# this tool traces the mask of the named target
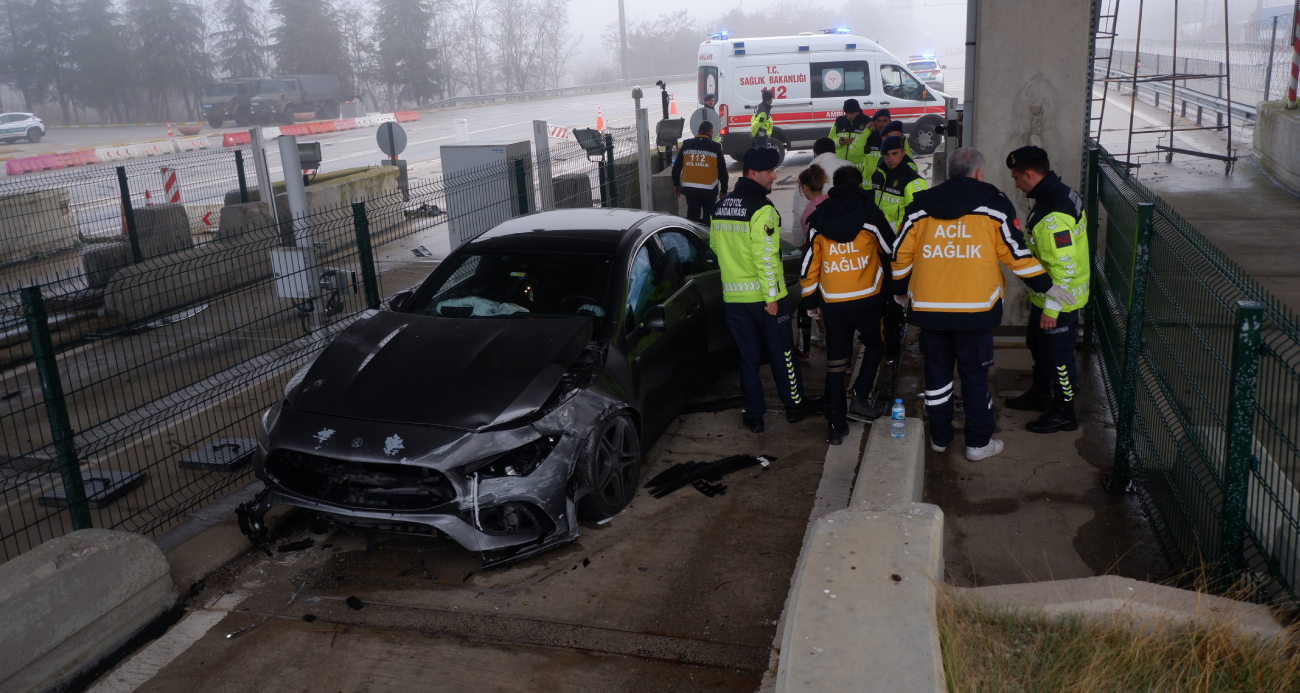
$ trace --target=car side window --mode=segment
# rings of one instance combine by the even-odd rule
[[[677,265],[680,276],[685,277],[718,269],[714,256],[706,241],[691,233],[679,230],[667,230],[660,233],[659,237],[669,262]]]
[[[814,62],[810,64],[811,94],[814,98],[861,96],[870,96],[869,63],[865,61],[834,61],[832,62]]]
[[[886,95],[901,99],[921,101],[925,98],[925,91],[917,81],[908,73],[897,65],[882,64],[880,68],[883,90]]]
[[[14,114],[7,114],[0,117],[0,123],[4,123],[15,122],[18,120],[18,116]]]

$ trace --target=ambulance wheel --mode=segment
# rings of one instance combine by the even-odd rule
[[[936,118],[927,118],[920,119],[913,128],[909,138],[912,152],[917,155],[928,155],[937,150],[943,138],[937,133],[936,127],[943,122]]]
[[[773,147],[776,149],[779,155],[778,167],[783,164],[789,149],[789,145],[785,142],[776,138],[772,138],[771,142]]]

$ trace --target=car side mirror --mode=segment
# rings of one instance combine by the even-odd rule
[[[413,290],[403,290],[393,295],[388,302],[390,310],[394,312],[399,312],[403,309],[413,296]]]
[[[666,315],[664,305],[658,304],[649,309],[643,321],[644,326],[651,331],[658,332],[663,332],[666,328]]]

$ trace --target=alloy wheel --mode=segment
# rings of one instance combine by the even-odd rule
[[[596,481],[593,492],[598,495],[603,503],[613,507],[621,507],[627,504],[635,493],[639,475],[639,444],[627,418],[620,416],[612,420],[602,433],[596,452]]]

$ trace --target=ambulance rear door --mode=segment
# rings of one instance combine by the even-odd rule
[[[775,128],[787,134],[790,129],[806,125],[811,116],[807,52],[789,51],[790,47],[764,46],[760,43],[750,48],[744,48],[738,40],[734,49],[736,54],[732,59],[732,66],[725,78],[731,86],[729,110],[729,123],[732,128],[748,132],[750,121],[761,101],[761,93],[765,88],[774,92],[772,112]]]

